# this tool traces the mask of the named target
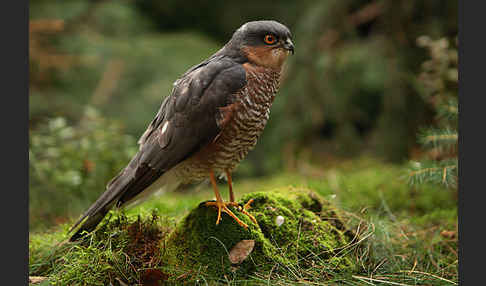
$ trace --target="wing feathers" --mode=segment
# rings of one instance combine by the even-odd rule
[[[192,68],[181,77],[175,84],[171,94],[163,102],[157,114],[139,140],[139,150],[124,170],[117,175],[108,185],[107,189],[73,226],[71,230],[83,222],[80,228],[70,240],[77,239],[83,230],[92,231],[113,205],[121,206],[130,201],[152,184],[164,173],[199,150],[203,146],[214,140],[221,130],[217,121],[221,114],[220,108],[232,104],[234,100],[233,95],[246,84],[246,74],[243,67],[229,59],[217,56]]]

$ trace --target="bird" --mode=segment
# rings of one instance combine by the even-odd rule
[[[222,213],[229,214],[241,227],[248,228],[247,224],[240,220],[229,207],[234,207],[249,217],[256,224],[255,218],[248,212],[252,199],[242,206],[235,202],[231,174],[248,153],[255,145],[269,118],[270,109],[280,85],[283,66],[290,54],[294,54],[294,45],[289,28],[277,21],[269,20],[248,21],[235,30],[229,41],[216,52],[200,63],[191,67],[175,81],[169,95],[165,97],[156,115],[138,141],[139,149],[124,169],[109,181],[104,192],[100,196],[80,217],[69,230],[70,233],[79,226],[76,232],[71,236],[70,241],[75,241],[94,230],[110,210],[139,203],[155,193],[175,190],[181,185],[210,179],[216,200],[206,202],[204,206],[217,208],[216,225],[220,222]],[[226,176],[229,190],[229,202],[223,200],[216,183],[217,175]]]

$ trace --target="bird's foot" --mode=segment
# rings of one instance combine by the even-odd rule
[[[252,207],[250,206],[253,201],[255,200],[251,199],[243,206],[238,205],[238,209],[244,214],[248,216],[255,224],[258,224],[256,220],[253,215],[251,215],[247,210]]]
[[[228,207],[229,206],[234,206],[239,207],[239,205],[235,202],[230,202],[216,201],[214,202],[207,202],[206,201],[205,206],[215,206],[218,210],[218,214],[216,222],[217,226],[221,220],[221,212],[225,212],[226,213],[234,219],[238,224],[246,229],[247,227],[248,229],[248,225],[240,220]]]

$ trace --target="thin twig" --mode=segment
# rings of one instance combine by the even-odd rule
[[[401,270],[400,272],[416,273],[419,274],[430,276],[446,282],[456,285],[459,285],[455,282],[447,279],[430,273],[419,271],[414,270],[410,271],[406,270]]]
[[[379,282],[392,285],[406,286],[410,286],[412,285],[406,284],[395,282],[383,280],[371,278],[362,276],[352,275],[353,278],[360,280],[366,280],[374,282]]]

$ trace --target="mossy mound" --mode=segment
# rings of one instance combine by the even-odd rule
[[[288,271],[288,267],[308,268],[317,266],[326,268],[333,272],[354,269],[353,261],[346,256],[344,250],[349,246],[353,236],[345,227],[336,210],[331,204],[311,191],[304,189],[286,189],[281,191],[248,193],[239,200],[242,205],[253,199],[249,212],[256,218],[258,225],[252,222],[246,215],[235,209],[232,210],[241,220],[248,224],[248,229],[241,227],[228,215],[223,213],[222,221],[216,226],[217,211],[211,207],[207,207],[202,203],[187,215],[166,238],[164,260],[172,267],[173,275],[184,273],[187,279],[196,279],[202,273],[207,277],[215,279],[229,279],[243,279],[257,273]],[[229,256],[237,242],[253,240],[254,246],[248,257],[239,263],[231,263]]]

